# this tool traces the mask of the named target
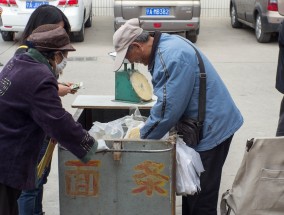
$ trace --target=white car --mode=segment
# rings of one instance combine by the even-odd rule
[[[48,4],[56,6],[64,12],[70,23],[71,27],[71,40],[75,42],[80,42],[84,41],[85,27],[91,27],[92,23],[92,0],[35,0],[0,0],[0,6],[3,11],[1,16],[2,20],[2,26],[0,26],[1,34],[4,41],[12,41],[14,37],[14,32],[22,32],[24,29],[32,12],[39,6],[43,4]]]

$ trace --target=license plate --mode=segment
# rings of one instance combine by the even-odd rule
[[[34,9],[40,6],[41,5],[45,4],[49,4],[49,2],[47,1],[26,1],[26,8],[29,9]]]
[[[168,8],[146,8],[146,15],[153,16],[165,16],[170,15],[170,9]]]

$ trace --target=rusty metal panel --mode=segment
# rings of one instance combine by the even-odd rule
[[[174,215],[175,213],[175,148],[170,142],[166,141],[140,140],[135,141],[125,140],[111,140],[106,142],[110,149],[114,148],[114,144],[119,144],[121,147],[115,151],[102,152],[94,155],[90,162],[83,164],[67,150],[60,148],[58,152],[59,178],[59,183],[60,215],[139,215],[143,214],[158,215]],[[115,152],[120,155],[114,157]]]

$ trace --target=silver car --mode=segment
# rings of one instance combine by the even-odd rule
[[[116,30],[123,24],[128,20],[132,18],[140,18],[140,20],[143,20],[142,28],[151,32],[158,30],[164,32],[170,32],[175,33],[180,32],[184,32],[187,39],[191,40],[192,42],[196,42],[199,33],[200,25],[200,10],[201,12],[200,0],[155,0],[157,1],[149,0],[114,0],[114,29]]]
[[[239,28],[243,26],[241,25],[246,25],[251,27],[255,29],[255,35],[258,42],[263,43],[269,42],[271,38],[272,34],[279,31],[279,25],[284,18],[284,0],[230,0],[230,8],[231,24],[233,28]]]

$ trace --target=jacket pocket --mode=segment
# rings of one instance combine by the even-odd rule
[[[252,198],[252,205],[253,209],[258,210],[267,211],[266,215],[267,214],[283,214],[284,208],[284,170],[277,170],[267,169],[263,168],[261,171],[260,177],[256,183],[256,185],[255,194],[251,192]]]

